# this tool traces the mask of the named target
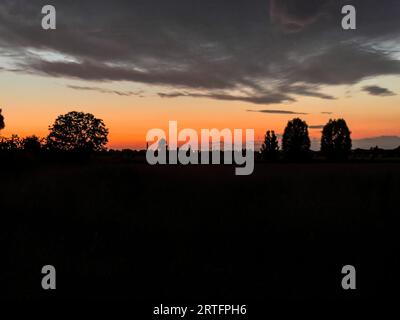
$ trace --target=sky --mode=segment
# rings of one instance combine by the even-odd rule
[[[256,141],[261,141],[266,130],[282,133],[287,121],[299,116],[308,123],[314,144],[318,144],[322,126],[331,118],[345,118],[356,143],[365,146],[378,144],[390,148],[400,146],[400,1],[396,0],[170,0],[145,0],[117,1],[91,0],[79,1],[1,0],[0,5],[0,101],[7,127],[0,133],[5,136],[13,134],[47,136],[48,128],[58,115],[74,110],[89,112],[102,119],[110,130],[108,148],[144,148],[146,132],[153,128],[167,129],[169,120],[177,120],[180,128],[230,128],[255,129]],[[357,10],[357,30],[343,30],[341,8],[350,2]],[[50,3],[57,9],[57,30],[43,30],[41,8]]]

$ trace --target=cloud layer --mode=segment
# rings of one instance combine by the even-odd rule
[[[114,90],[97,87],[90,87],[71,85],[67,85],[68,88],[76,90],[89,91],[93,91],[106,94],[114,94],[120,96],[138,96],[142,97],[143,91],[139,91],[135,92],[131,91],[124,91]]]
[[[3,0],[0,4],[0,49],[3,57],[7,56],[7,67],[0,59],[0,69],[92,81],[128,81],[150,85],[164,86],[167,90],[159,95],[166,98],[189,96],[232,101],[240,101],[264,105],[293,102],[300,96],[309,96],[321,99],[335,99],[320,90],[329,85],[355,84],[368,77],[400,74],[400,62],[393,54],[394,50],[388,50],[388,44],[397,42],[400,35],[400,2],[396,0],[352,0],[359,13],[357,31],[345,31],[341,29],[341,7],[347,1],[337,0],[219,0],[146,0],[129,1],[123,0],[51,1],[57,10],[57,31],[45,31],[40,28],[42,0]],[[99,88],[94,85],[87,86],[86,90]]]
[[[272,114],[295,115],[306,115],[309,113],[298,112],[283,110],[246,110],[249,112],[256,112],[263,113]]]

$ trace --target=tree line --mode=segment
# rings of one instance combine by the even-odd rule
[[[0,136],[0,152],[7,152],[21,150],[31,153],[36,153],[44,151],[83,153],[87,154],[106,150],[109,131],[103,121],[88,113],[74,111],[58,116],[53,124],[49,128],[48,137],[40,138],[34,135],[23,138],[13,135],[8,138]],[[311,143],[307,123],[298,117],[288,122],[281,139],[281,144],[274,130],[268,130],[265,135],[263,143],[257,157],[263,161],[269,162],[285,159],[293,161],[303,161],[312,158]],[[352,144],[351,133],[344,119],[330,119],[322,129],[320,154],[330,160],[346,160],[352,152]],[[0,108],[0,131],[5,128],[5,119]]]
[[[64,115],[58,116],[53,125],[49,126],[49,135],[45,138],[40,138],[34,135],[25,138],[21,138],[14,134],[10,138],[0,137],[0,151],[10,151],[23,150],[33,153],[38,152],[43,150],[88,153],[102,151],[106,150],[106,145],[108,142],[108,130],[102,120],[89,113],[72,111]],[[3,114],[0,108],[0,131],[6,127]]]
[[[274,131],[268,130],[265,135],[264,141],[260,151],[261,156],[264,161],[275,161],[279,159],[281,154],[287,159],[292,160],[307,160],[312,156],[310,151],[311,143],[309,136],[308,127],[307,123],[299,118],[296,118],[288,122],[283,134],[281,146],[283,152],[281,152],[277,136]],[[351,133],[344,119],[330,119],[328,123],[323,127],[321,141],[321,154],[331,160],[346,160],[351,153],[352,147]]]

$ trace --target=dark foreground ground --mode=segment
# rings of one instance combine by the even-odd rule
[[[394,280],[398,271],[398,226],[394,222],[399,214],[400,182],[400,164],[256,164],[254,175],[247,177],[236,177],[232,167],[181,167],[150,167],[144,164],[66,164],[38,166],[27,169],[3,167],[0,171],[0,242],[3,247],[1,255],[0,294],[3,298],[125,298],[158,302],[229,302],[244,303],[254,300],[289,299],[313,299],[394,298],[398,288]],[[41,290],[41,267],[49,263],[57,268],[57,290],[50,292]],[[342,266],[355,265],[357,272],[357,291],[345,291],[341,288]]]

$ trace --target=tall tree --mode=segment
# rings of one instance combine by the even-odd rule
[[[263,145],[261,146],[261,150],[260,150],[262,158],[265,161],[275,160],[278,158],[279,154],[279,143],[274,131],[272,131],[268,130],[265,136]]]
[[[67,151],[99,151],[104,150],[108,140],[108,130],[104,124],[103,120],[95,118],[92,114],[74,111],[58,117],[53,125],[49,127],[50,132],[47,138],[47,143],[50,148]]]
[[[352,145],[351,134],[346,122],[344,119],[340,119],[334,120],[330,119],[328,123],[324,127],[322,132],[321,145],[321,151],[324,155],[330,159],[335,160],[343,160],[347,158],[351,152]]]
[[[299,160],[304,159],[308,157],[310,153],[310,146],[311,144],[308,131],[308,127],[307,123],[299,118],[296,118],[290,121],[289,121],[285,129],[282,140],[282,147],[283,151],[288,158],[294,160]]]

